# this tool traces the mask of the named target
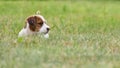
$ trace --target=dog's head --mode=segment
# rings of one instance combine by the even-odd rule
[[[25,36],[39,33],[43,33],[45,38],[48,38],[49,37],[48,33],[50,29],[50,27],[45,23],[47,23],[44,17],[37,12],[37,14],[35,15],[29,16],[26,20],[26,24],[24,28],[20,31],[18,37],[22,37]]]
[[[47,23],[43,16],[41,15],[35,15],[28,17],[26,20],[27,25],[32,32],[41,33],[46,34],[44,35],[48,34],[48,33],[50,29],[50,27],[45,23]],[[26,29],[26,26],[25,27]]]

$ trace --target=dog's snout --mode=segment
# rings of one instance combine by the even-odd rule
[[[49,29],[51,28],[47,28],[47,31],[51,30]]]

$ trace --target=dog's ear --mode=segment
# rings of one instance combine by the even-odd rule
[[[35,25],[35,21],[34,17],[29,17],[27,20],[30,26],[31,25]]]
[[[32,16],[28,18],[27,21],[29,25],[30,29],[30,30],[35,31],[36,29],[36,19]]]

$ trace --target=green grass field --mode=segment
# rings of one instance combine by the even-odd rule
[[[120,2],[118,1],[65,1],[0,1],[0,68],[120,68]],[[24,26],[26,17],[35,14],[39,9],[41,13],[45,18],[48,22],[47,24],[51,27],[50,35],[49,39],[46,39],[40,36],[32,36],[25,38],[18,38],[18,33],[23,27]]]

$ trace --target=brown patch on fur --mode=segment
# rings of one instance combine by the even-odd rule
[[[27,18],[27,22],[29,23],[29,27],[31,31],[33,31],[38,32],[41,27],[42,27],[43,23],[43,21],[40,17],[36,16],[32,16]]]

